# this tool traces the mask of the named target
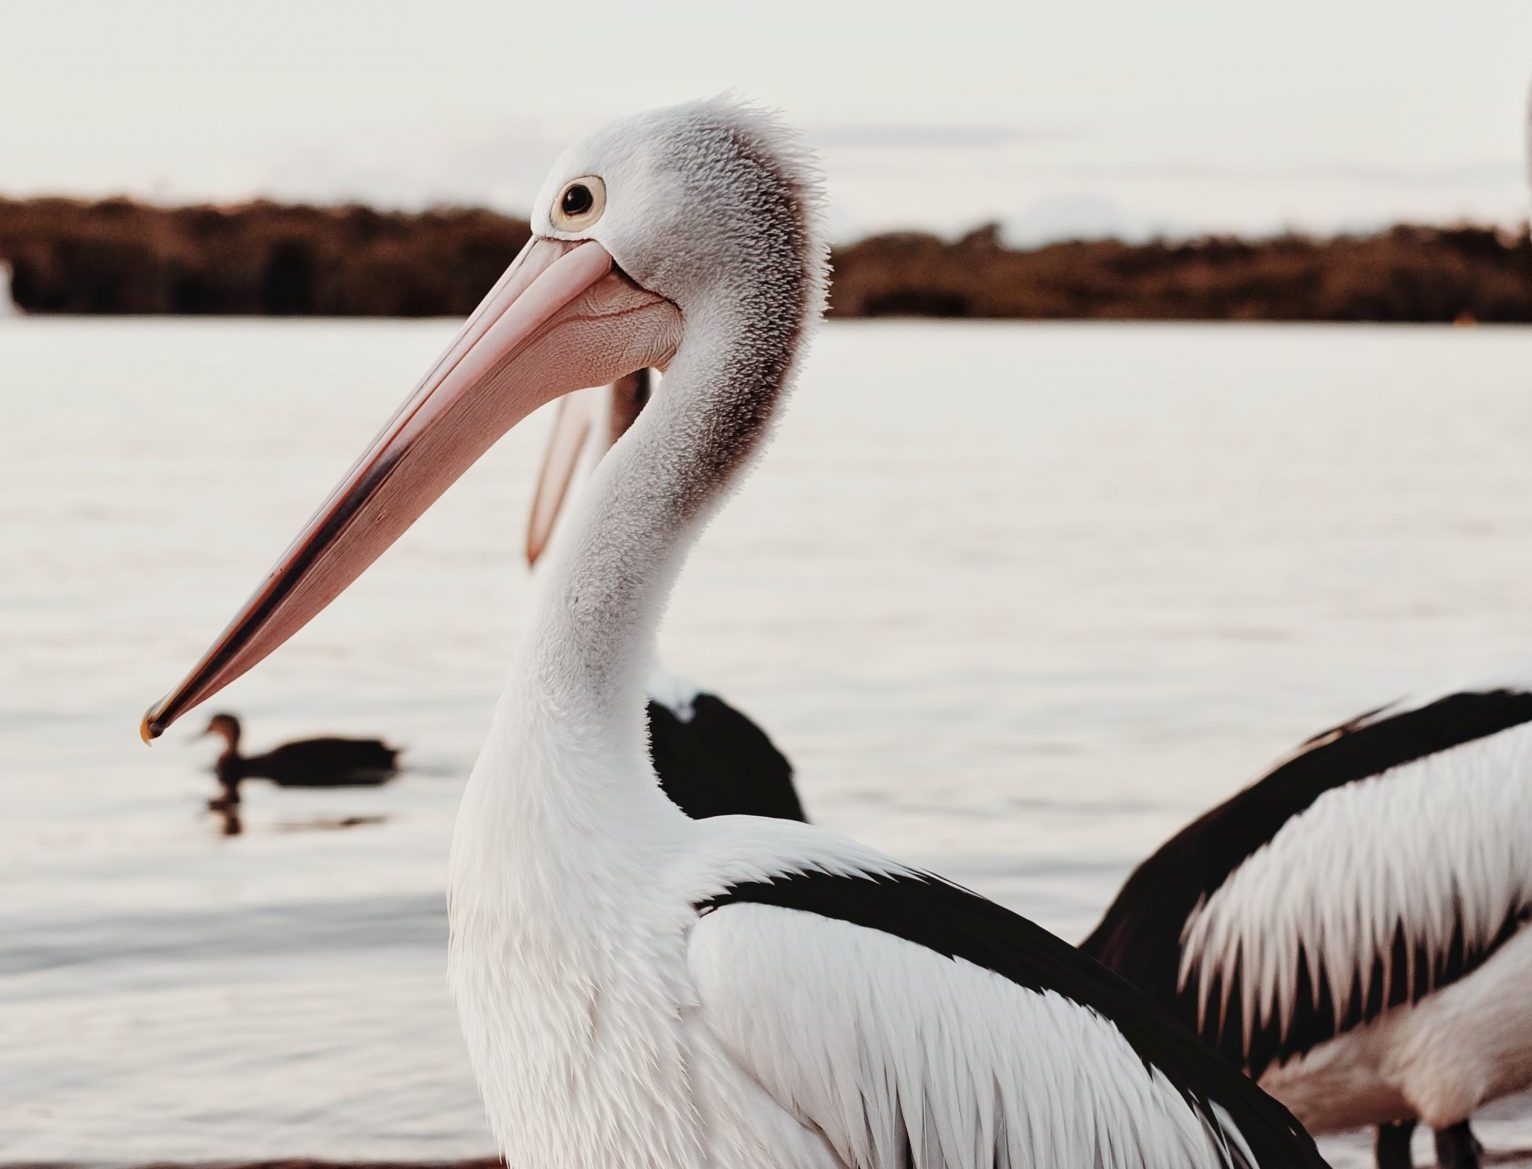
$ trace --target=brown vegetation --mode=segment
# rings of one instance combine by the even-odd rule
[[[466,316],[514,257],[528,236],[527,224],[485,210],[435,210],[419,214],[384,213],[360,206],[321,208],[260,202],[226,207],[159,208],[120,199],[91,203],[60,199],[0,202],[0,257],[12,264],[12,297],[28,312],[374,316]]]
[[[844,315],[861,316],[897,313],[965,317],[1067,319],[1419,321],[1450,322],[1465,316],[1484,321],[1532,322],[1532,244],[1525,229],[1513,237],[1481,227],[1432,228],[1399,226],[1377,234],[1318,240],[1293,235],[1255,241],[1221,237],[1133,245],[1115,241],[1059,243],[1028,251],[1002,248],[993,229],[982,230],[952,245],[924,235],[885,236],[837,252],[834,307]]]
[[[985,318],[1400,321],[1532,321],[1532,244],[1527,235],[1471,226],[1444,228],[1402,226],[1378,233],[1321,240],[1291,235],[1255,241],[1221,237],[1133,245],[1112,241],[1062,243],[1029,250],[1007,249],[992,226],[952,243],[924,234],[889,234],[837,249],[832,308],[839,317],[905,315]],[[526,240],[526,223],[482,209],[445,209],[412,214],[349,206],[330,208],[254,203],[228,207],[159,208],[121,199],[96,202],[44,199],[0,202],[0,256],[14,267],[12,296],[31,312],[384,316],[467,315]]]

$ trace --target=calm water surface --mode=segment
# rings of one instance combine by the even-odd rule
[[[1401,692],[1520,658],[1532,636],[1532,331],[1508,330],[897,324],[837,324],[822,333],[772,454],[698,549],[663,630],[665,659],[750,710],[792,756],[815,818],[973,885],[1073,939],[1085,933],[1131,865],[1187,818],[1251,778],[1303,735]],[[213,750],[195,715],[147,751],[134,733],[139,713],[187,668],[452,332],[449,323],[90,322],[0,321],[0,507],[6,551],[0,598],[0,1160],[120,1161],[300,1155],[446,1159],[491,1147],[443,987],[443,870],[454,807],[525,615],[527,584],[517,557],[543,420],[510,437],[327,614],[217,702],[244,715],[252,748],[319,731],[382,735],[409,746],[410,774],[383,791],[249,792],[244,836],[226,840],[203,808]],[[1511,1100],[1478,1126],[1493,1150],[1532,1146],[1532,1105]],[[1338,1166],[1367,1164],[1364,1140],[1327,1142]]]

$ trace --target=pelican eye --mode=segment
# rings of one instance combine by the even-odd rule
[[[550,215],[553,225],[559,230],[573,232],[588,228],[599,219],[605,208],[606,194],[603,181],[597,176],[584,176],[570,181],[560,191]]]

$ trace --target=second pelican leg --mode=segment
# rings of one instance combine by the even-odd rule
[[[1438,1163],[1441,1169],[1479,1169],[1481,1162],[1481,1149],[1470,1128],[1469,1121],[1465,1119],[1457,1124],[1435,1132],[1435,1142]]]
[[[1409,1118],[1378,1126],[1376,1134],[1375,1151],[1377,1169],[1413,1169],[1411,1141],[1417,1123],[1415,1119]]]

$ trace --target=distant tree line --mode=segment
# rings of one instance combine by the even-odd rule
[[[362,206],[316,207],[257,202],[235,206],[162,208],[118,198],[99,202],[41,199],[0,202],[0,257],[12,265],[12,297],[24,311],[46,313],[392,316],[466,315],[505,269],[528,237],[527,223],[482,210],[435,210],[417,214],[378,211]]]
[[[879,236],[836,249],[831,311],[840,317],[909,316],[1056,319],[1110,319],[1532,322],[1532,243],[1525,228],[1399,226],[1382,232],[1323,239],[1292,235],[1256,240],[1222,237],[1130,244],[1114,241],[1059,243],[1033,249],[1008,249],[993,225],[953,242],[915,232]],[[158,207],[127,200],[0,200],[0,257],[13,268],[12,296],[23,310],[41,313],[462,316],[470,311],[519,250],[529,234],[526,222],[481,209],[382,212],[361,206],[318,207],[256,202],[235,206]]]

